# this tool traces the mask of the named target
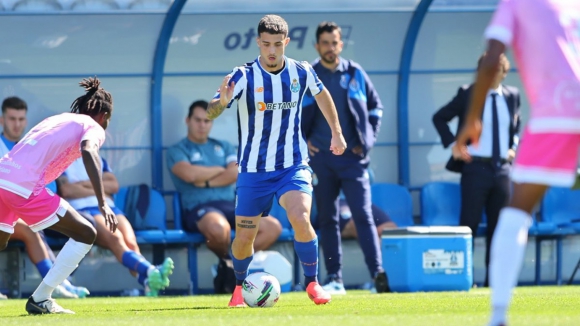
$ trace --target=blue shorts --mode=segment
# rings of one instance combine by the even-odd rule
[[[310,169],[307,165],[298,165],[278,171],[269,172],[239,173],[237,181],[236,192],[236,200],[235,211],[237,216],[243,216],[250,217],[267,214],[272,206],[272,201],[275,195],[279,199],[284,193],[294,190],[300,191],[312,196],[312,176]]]
[[[76,210],[95,227],[96,224],[96,220],[95,222],[94,216],[98,215],[102,215],[98,207],[85,207],[81,209]],[[126,215],[119,208],[115,207],[110,207],[114,214],[117,215]]]

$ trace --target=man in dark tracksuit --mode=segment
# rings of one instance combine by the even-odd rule
[[[341,273],[342,255],[339,222],[339,195],[341,188],[351,211],[367,266],[374,281],[377,292],[388,292],[388,282],[382,264],[379,240],[371,208],[371,196],[369,178],[367,170],[369,163],[369,152],[375,142],[379,130],[382,107],[379,97],[370,80],[364,71],[358,64],[340,57],[343,45],[341,38],[341,29],[335,23],[323,22],[318,27],[316,34],[316,48],[321,57],[313,63],[313,68],[332,96],[347,145],[347,150],[341,157],[333,156],[329,149],[332,133],[322,114],[311,97],[304,97],[302,123],[304,134],[308,142],[311,167],[319,180],[314,189],[320,227],[320,242],[324,254],[328,277],[326,284],[323,288],[332,294],[345,294]]]

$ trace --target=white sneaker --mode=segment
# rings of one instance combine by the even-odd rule
[[[321,287],[327,292],[332,295],[346,295],[346,291],[344,287],[343,283],[338,282],[334,281],[331,281],[328,283]]]
[[[0,300],[5,300],[9,298],[5,295],[1,293],[0,294]]]
[[[35,302],[31,296],[28,300],[25,307],[26,311],[30,314],[75,314],[72,310],[65,309],[58,305],[54,299],[50,298],[46,300],[39,302]]]
[[[52,297],[57,298],[69,298],[74,299],[78,298],[78,295],[71,292],[67,290],[64,286],[60,285],[58,285],[55,289],[52,294]]]

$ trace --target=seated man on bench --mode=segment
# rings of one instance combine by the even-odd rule
[[[231,270],[230,248],[231,238],[231,230],[235,229],[235,184],[238,176],[236,152],[233,146],[227,142],[209,138],[210,133],[213,122],[207,118],[208,102],[202,100],[194,102],[190,107],[188,115],[185,120],[188,130],[188,136],[167,150],[167,165],[177,191],[181,196],[183,211],[183,225],[185,230],[191,232],[198,232],[204,235],[208,248],[217,255],[220,260],[217,277],[224,278],[220,273]],[[266,216],[259,222],[259,230],[254,245],[255,251],[265,250],[271,246],[280,236],[282,229],[280,222],[272,216]],[[231,278],[231,289],[216,289],[216,292],[231,293],[235,284],[235,278]],[[230,268],[224,268],[228,264]]]

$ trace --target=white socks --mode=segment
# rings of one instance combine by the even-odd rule
[[[493,311],[491,320],[489,325],[494,326],[506,323],[506,313],[512,297],[512,290],[517,284],[523,261],[528,237],[528,231],[531,221],[531,216],[526,212],[512,207],[508,207],[501,210],[498,223],[495,231],[491,246],[490,277],[490,285],[492,290],[492,294],[491,298]]]
[[[32,296],[35,302],[40,302],[49,299],[54,289],[66,279],[77,267],[80,262],[92,247],[92,245],[77,242],[73,239],[69,239],[56,258],[53,266],[43,280]]]

